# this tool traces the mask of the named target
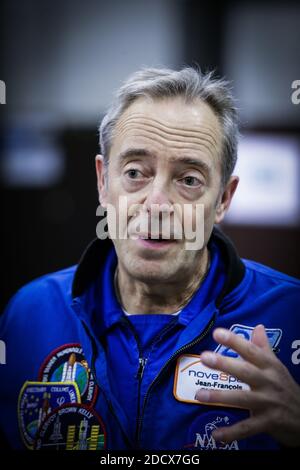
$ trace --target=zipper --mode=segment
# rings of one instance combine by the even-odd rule
[[[145,367],[147,362],[147,358],[139,357],[139,367],[137,375],[138,380],[141,382],[142,380],[143,375]]]
[[[138,380],[138,391],[137,408],[136,412],[137,420],[135,435],[137,434],[138,424],[139,420],[140,398],[141,388],[141,384],[144,371],[147,362],[147,358],[144,358],[141,346],[140,340],[132,324],[127,317],[124,317],[121,321],[121,323],[125,324],[131,331],[132,332],[136,342],[138,348],[139,358],[139,366],[138,371],[136,377]]]
[[[182,352],[200,342],[207,334],[211,329],[215,322],[216,312],[215,312],[214,316],[203,332],[191,342],[182,347],[174,353],[164,365],[157,375],[153,380],[147,390],[143,403],[141,413],[139,404],[141,383],[145,367],[147,362],[147,358],[143,358],[141,355],[140,341],[131,322],[125,316],[124,323],[128,324],[132,330],[138,346],[139,354],[139,367],[137,377],[139,379],[138,398],[138,409],[136,431],[135,442],[136,440],[136,446],[132,447],[132,443],[125,432],[116,414],[111,401],[107,397],[97,378],[95,367],[95,359],[96,355],[95,350],[96,346],[94,337],[91,334],[85,321],[81,319],[84,329],[91,341],[92,345],[92,351],[91,372],[93,373],[94,379],[100,390],[102,391],[110,411],[116,420],[118,422],[128,446],[135,449],[139,448],[139,444],[142,422],[146,404],[150,393],[152,389],[156,384],[171,362],[175,360]],[[161,336],[163,334],[177,322],[175,321],[166,325],[166,326],[160,333]],[[151,346],[152,347],[157,338],[156,336]]]
[[[127,444],[129,448],[133,448],[131,443],[120,422],[117,415],[116,414],[111,401],[108,399],[97,378],[94,364],[95,362],[94,353],[93,353],[91,369],[92,373],[93,373],[94,379],[99,388],[102,392],[108,406],[109,410],[119,424],[121,430],[122,430],[125,441]]]
[[[139,366],[138,371],[136,377],[138,380],[138,393],[137,406],[135,439],[137,440],[140,418],[140,407],[141,385],[143,376],[146,364],[147,364],[148,358],[143,357],[143,354],[141,346],[140,340],[132,324],[126,316],[122,321],[130,328],[135,338],[137,345],[139,353]],[[177,323],[177,319],[172,321],[165,326],[154,338],[151,343],[149,350],[149,356],[151,352],[154,345],[160,338],[163,335],[170,329],[171,329],[173,325]]]
[[[86,323],[82,320],[81,321],[86,332],[91,341],[92,347],[92,355],[90,369],[93,375],[93,377],[100,391],[102,391],[104,397],[111,413],[119,424],[120,428],[122,431],[126,442],[129,448],[133,448],[130,440],[124,430],[120,422],[118,417],[115,412],[112,402],[107,397],[105,392],[101,386],[99,382],[96,374],[95,365],[95,361],[96,355],[95,350],[96,346],[94,337],[91,334]]]
[[[155,384],[158,382],[161,376],[173,361],[184,351],[192,347],[201,341],[208,333],[211,329],[215,322],[216,312],[215,312],[213,317],[203,332],[196,338],[191,342],[185,345],[175,352],[168,360],[164,365],[157,375],[150,384],[145,396],[144,399],[141,413],[140,414],[138,423],[137,427],[136,440],[137,447],[139,448],[139,443],[141,431],[143,415],[144,415],[145,407],[150,393]]]

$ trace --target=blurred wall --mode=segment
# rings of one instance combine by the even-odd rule
[[[56,121],[63,124],[82,124],[86,122],[95,126],[111,99],[112,93],[131,72],[144,65],[155,65],[178,66],[182,61],[182,27],[180,13],[180,2],[171,0],[152,0],[151,2],[138,0],[121,1],[88,0],[84,3],[80,0],[45,1],[29,0],[22,2],[15,0],[5,0],[2,6],[3,15],[2,38],[4,45],[4,77],[9,81],[8,94],[8,105],[11,111],[41,111],[54,116]]]

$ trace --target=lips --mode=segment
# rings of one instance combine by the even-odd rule
[[[167,235],[169,236],[164,236],[162,233],[153,235],[150,233],[147,234],[139,234],[138,237],[139,239],[155,241],[159,242],[162,241],[170,242],[171,241],[176,241],[176,240],[173,234]]]
[[[160,250],[167,249],[174,245],[175,242],[176,244],[176,240],[159,238],[154,239],[146,237],[139,236],[137,240],[136,241],[138,245],[149,250]]]

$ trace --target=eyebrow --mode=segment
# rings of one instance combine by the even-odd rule
[[[151,157],[155,156],[153,153],[145,149],[141,148],[130,148],[124,151],[119,154],[119,160],[122,161],[132,157]]]
[[[170,161],[174,164],[190,165],[195,166],[199,168],[207,174],[209,175],[211,172],[211,167],[204,161],[189,157],[183,156],[181,157],[171,158]],[[143,148],[129,148],[119,154],[119,158],[120,162],[132,157],[146,157],[150,158],[157,157],[154,153],[147,150]]]
[[[209,175],[211,172],[211,167],[205,162],[204,161],[188,157],[177,157],[179,158],[170,159],[171,162],[178,164],[189,165],[198,167],[202,170]]]

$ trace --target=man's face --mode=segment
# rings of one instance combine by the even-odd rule
[[[186,103],[179,97],[156,100],[141,98],[136,101],[123,113],[116,127],[110,152],[106,186],[103,185],[103,167],[97,166],[98,185],[102,206],[114,205],[118,217],[120,196],[126,196],[130,215],[125,218],[129,234],[134,238],[113,239],[119,262],[129,275],[136,279],[147,282],[177,282],[195,270],[202,251],[187,250],[184,239],[179,240],[151,241],[144,239],[151,236],[151,224],[136,240],[136,227],[150,215],[161,219],[165,215],[157,210],[158,205],[170,208],[168,216],[171,223],[171,232],[176,236],[178,220],[178,212],[171,207],[183,207],[186,203],[191,206],[190,221],[195,229],[196,205],[201,203],[204,208],[204,246],[206,246],[215,222],[219,222],[223,215],[219,205],[221,186],[221,128],[217,117],[208,105],[199,100],[192,103]],[[130,208],[135,204],[141,205],[142,210],[130,212]]]

